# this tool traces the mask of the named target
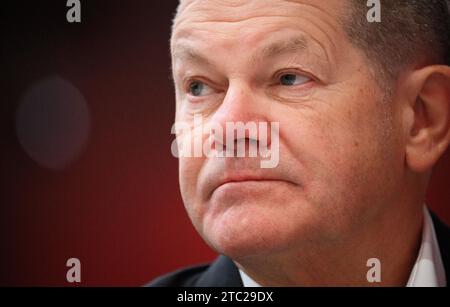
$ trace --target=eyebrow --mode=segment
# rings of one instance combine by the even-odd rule
[[[191,47],[189,44],[179,43],[174,46],[173,51],[173,57],[182,59],[189,60],[198,64],[204,64],[210,66],[212,65],[210,61],[205,57],[198,52],[197,52],[195,48]]]
[[[280,56],[286,54],[290,54],[297,53],[303,51],[307,48],[308,44],[306,38],[303,36],[297,36],[287,40],[283,40],[272,42],[262,47],[251,57],[251,61],[256,62],[263,59],[275,57]],[[176,58],[185,59],[189,60],[198,64],[202,64],[212,66],[211,62],[194,48],[188,44],[183,43],[179,43],[174,46],[173,51],[173,57]]]
[[[296,37],[285,40],[273,42],[263,47],[251,59],[255,61],[262,59],[275,57],[280,56],[286,54],[298,53],[305,50],[308,46],[306,38],[303,36],[296,36]]]

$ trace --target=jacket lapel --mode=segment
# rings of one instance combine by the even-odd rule
[[[211,264],[211,265],[205,272],[196,282],[195,287],[243,287],[242,281],[237,267],[230,258],[223,256],[219,256],[217,260]]]

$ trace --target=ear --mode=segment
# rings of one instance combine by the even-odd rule
[[[450,143],[450,66],[436,65],[434,66],[428,66],[419,70],[414,71],[410,77],[409,98],[409,114],[414,114],[409,122],[408,120],[406,147],[406,161],[409,168],[416,172],[424,172],[429,171],[445,151]]]

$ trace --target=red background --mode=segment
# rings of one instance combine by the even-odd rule
[[[82,24],[67,24],[65,1],[48,1],[14,1],[13,6],[4,8],[5,19],[2,27],[2,73],[4,81],[0,113],[1,153],[0,236],[1,240],[0,285],[72,285],[66,282],[66,260],[72,257],[80,258],[82,266],[82,285],[142,285],[158,275],[185,265],[212,260],[216,256],[201,240],[194,231],[185,213],[180,197],[177,175],[177,160],[170,155],[170,147],[173,137],[170,130],[174,115],[174,99],[170,76],[169,40],[171,21],[177,1],[82,1]],[[18,142],[14,128],[14,119],[20,97],[29,85],[54,73],[70,81],[84,94],[91,112],[92,124],[89,141],[81,156],[65,171],[51,171],[40,166],[29,158]],[[427,200],[437,214],[450,223],[450,211],[447,205],[450,200],[449,186],[450,158],[448,152],[436,169]]]

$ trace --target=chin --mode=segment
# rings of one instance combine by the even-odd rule
[[[274,240],[269,242],[270,238],[264,238],[264,236],[259,235],[257,236],[247,236],[244,238],[240,237],[224,236],[212,236],[206,239],[208,244],[218,253],[229,257],[236,260],[245,258],[249,257],[262,256],[275,253],[276,251],[280,249],[279,243]]]
[[[249,204],[245,206],[233,206],[213,216],[209,216],[205,217],[203,227],[201,234],[207,243],[216,251],[233,259],[245,258],[245,257],[276,253],[282,251],[288,247],[290,243],[296,236],[292,231],[285,217],[280,215],[281,211],[279,207],[277,212],[272,212],[260,204],[253,206]]]

